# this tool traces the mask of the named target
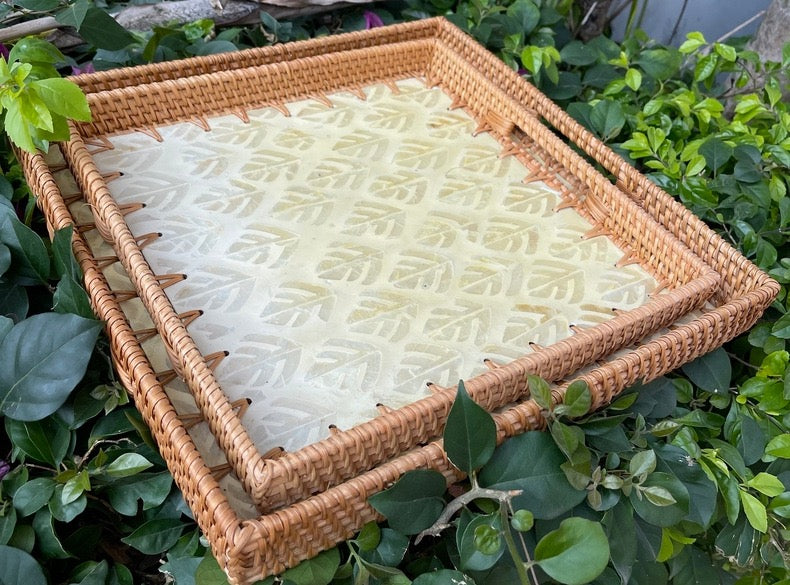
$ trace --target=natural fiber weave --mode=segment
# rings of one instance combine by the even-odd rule
[[[240,521],[196,447],[122,312],[117,290],[114,294],[82,237],[77,234],[74,245],[96,312],[106,321],[118,370],[161,447],[162,452],[222,565],[237,582],[249,582],[292,565],[347,537],[375,515],[365,500],[410,468],[433,467],[454,476],[438,442],[385,461],[439,434],[453,391],[443,388],[415,408],[409,407],[329,438],[320,445],[275,459],[260,457],[231,405],[218,386],[205,357],[201,356],[161,287],[175,278],[153,274],[140,251],[139,238],[131,234],[100,173],[96,170],[86,144],[101,144],[102,134],[195,118],[263,106],[287,107],[287,101],[376,83],[423,76],[449,94],[530,169],[549,164],[567,184],[558,183],[570,205],[618,238],[668,283],[687,287],[685,295],[657,312],[637,314],[637,320],[619,319],[617,329],[595,328],[471,380],[468,386],[478,402],[490,409],[517,401],[526,390],[525,372],[535,372],[556,381],[675,320],[700,304],[717,284],[716,307],[585,374],[598,407],[633,381],[656,377],[712,349],[751,326],[774,297],[779,287],[673,200],[631,168],[533,88],[445,21],[435,20],[236,54],[142,68],[89,76],[78,80],[88,92],[96,121],[79,127],[63,151],[96,213],[96,228],[111,243],[160,333],[176,371],[194,392],[195,400],[229,462],[261,510],[285,506],[252,520]],[[23,166],[53,230],[74,221],[42,157],[23,155]],[[537,408],[529,399],[496,414],[501,438],[543,425]],[[540,123],[534,113],[541,115],[617,176],[619,191]],[[677,240],[697,254],[716,274],[697,261]],[[642,206],[643,212],[626,199],[623,193]],[[653,219],[675,237],[663,234]],[[137,86],[116,90],[129,82]]]

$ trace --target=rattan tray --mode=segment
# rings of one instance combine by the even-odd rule
[[[158,126],[188,119],[211,128],[208,117],[238,110],[242,119],[255,107],[275,107],[285,112],[307,97],[331,102],[340,91],[367,92],[374,85],[422,77],[448,95],[511,155],[554,187],[564,202],[626,249],[626,258],[637,260],[673,290],[660,293],[643,306],[537,352],[474,378],[469,385],[477,400],[490,409],[517,401],[526,392],[525,371],[557,380],[675,320],[701,303],[716,288],[715,308],[586,374],[598,406],[635,379],[651,379],[719,345],[753,323],[777,291],[774,283],[731,249],[686,211],[619,160],[510,71],[441,19],[223,57],[141,68],[137,79],[133,69],[79,79],[89,93],[96,121],[78,128],[63,150],[81,188],[96,212],[95,227],[114,248],[135,289],[154,321],[176,373],[184,377],[222,450],[261,511],[284,507],[240,523],[188,433],[189,414],[178,413],[139,342],[150,333],[132,330],[121,303],[128,295],[111,288],[104,273],[116,258],[99,259],[80,236],[74,241],[97,312],[108,322],[116,362],[220,561],[234,578],[244,582],[291,565],[352,534],[373,513],[364,500],[411,467],[433,466],[453,475],[437,442],[385,463],[388,459],[438,435],[453,392],[444,388],[416,403],[279,458],[266,457],[254,446],[231,403],[220,390],[205,357],[198,351],[184,326],[196,313],[177,314],[161,285],[178,280],[174,275],[155,276],[139,249],[145,234],[132,234],[122,216],[135,208],[117,205],[93,160],[108,143],[104,135],[142,128],[157,139],[164,131]],[[53,229],[74,221],[44,158],[24,156],[23,163]],[[537,120],[536,112],[569,134],[618,175],[624,193],[645,207],[647,214],[576,156]],[[536,408],[527,400],[497,415],[502,437],[542,425]],[[678,240],[682,241],[710,265],[701,264]],[[89,238],[89,225],[80,230]]]

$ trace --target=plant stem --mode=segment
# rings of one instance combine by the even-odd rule
[[[508,502],[500,501],[500,516],[505,540],[508,550],[516,568],[521,585],[531,585],[530,579],[526,569],[524,560],[521,558],[510,528],[508,512]],[[534,584],[537,585],[537,579]]]

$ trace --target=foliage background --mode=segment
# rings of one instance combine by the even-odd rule
[[[790,331],[786,289],[790,276],[787,232],[790,228],[790,116],[785,98],[790,52],[786,46],[782,63],[764,63],[739,39],[711,43],[694,33],[678,49],[659,45],[638,31],[619,44],[602,35],[584,43],[576,37],[583,17],[570,0],[407,0],[282,23],[263,13],[257,25],[217,30],[210,20],[158,28],[144,33],[123,30],[107,15],[116,5],[89,1],[26,0],[0,5],[0,19],[49,15],[77,30],[84,41],[63,54],[35,38],[16,43],[7,59],[13,70],[0,70],[0,102],[5,130],[0,167],[0,410],[5,420],[0,445],[0,582],[17,583],[224,583],[224,577],[206,547],[144,426],[115,378],[99,324],[93,320],[65,231],[50,242],[8,144],[9,137],[30,148],[62,137],[64,118],[84,116],[78,97],[57,101],[46,88],[58,87],[60,74],[219,52],[443,14],[528,77],[572,115],[687,206],[782,284],[782,293],[753,331],[668,377],[630,391],[604,411],[590,415],[572,404],[558,408],[543,400],[550,433],[527,433],[470,464],[479,487],[523,490],[507,518],[516,520],[519,507],[535,516],[534,526],[522,516],[510,529],[485,498],[468,504],[449,530],[415,545],[405,536],[419,531],[393,515],[387,528],[367,527],[356,539],[284,574],[291,583],[448,583],[459,576],[477,583],[517,582],[515,563],[501,552],[509,535],[521,535],[531,556],[538,541],[572,515],[600,525],[608,541],[608,566],[594,578],[596,583],[788,583],[790,496],[790,358],[786,346]],[[452,498],[422,476],[404,502],[413,511],[418,494],[431,493],[427,527]],[[558,572],[553,579],[571,583],[571,574]],[[476,486],[454,487],[454,495]]]

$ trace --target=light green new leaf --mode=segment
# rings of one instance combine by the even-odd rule
[[[443,436],[444,442],[444,448],[451,462],[457,467],[468,474],[482,467],[490,458],[496,446],[496,426],[491,415],[473,401],[466,391],[463,381],[459,381],[456,397],[448,416]]]
[[[12,100],[6,106],[4,126],[7,135],[14,144],[25,151],[32,153],[36,152],[36,145],[33,138],[31,125],[24,117],[22,112],[20,103]]]
[[[15,325],[0,343],[0,355],[8,356],[8,360],[0,371],[0,413],[6,416],[25,421],[39,420],[54,412],[60,407],[84,374],[101,327],[99,322],[70,314],[43,313],[26,319]]]
[[[741,490],[739,494],[743,508],[749,522],[754,529],[762,533],[767,532],[767,512],[765,506],[754,496],[743,490]]]
[[[557,416],[566,416],[572,418],[583,416],[589,411],[592,403],[591,394],[587,385],[583,380],[576,380],[569,385],[566,390],[563,402],[554,409]]]
[[[563,521],[558,529],[549,533],[538,542],[534,555],[535,561],[542,570],[555,580],[566,585],[582,585],[591,581],[603,572],[608,563],[610,554],[609,544],[603,529],[599,523],[581,518],[572,517]]]
[[[139,473],[151,467],[153,464],[140,454],[134,453],[124,453],[107,466],[105,471],[110,477],[117,478],[121,478],[131,476]]]
[[[79,86],[68,80],[60,78],[50,78],[32,82],[30,86],[38,95],[50,110],[67,118],[82,121],[91,121],[91,113],[85,96]]]
[[[527,379],[531,398],[544,410],[551,411],[553,407],[553,401],[550,386],[545,380],[538,376],[532,374],[528,374]]]
[[[771,497],[777,496],[785,491],[784,488],[784,484],[775,476],[764,472],[760,472],[747,482],[747,485],[761,493]]]
[[[651,450],[640,451],[635,454],[629,463],[629,473],[633,476],[637,477],[643,474],[647,474],[651,473],[655,470],[657,462],[655,451]]]
[[[778,458],[790,459],[790,433],[783,433],[785,434],[778,435],[769,441],[765,448],[765,455]]]

